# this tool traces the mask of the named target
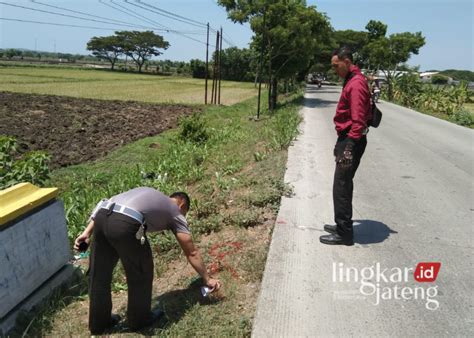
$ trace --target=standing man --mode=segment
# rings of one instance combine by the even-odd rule
[[[126,274],[128,289],[128,301],[127,314],[129,327],[133,330],[137,330],[153,323],[158,318],[159,313],[151,310],[151,305],[153,274],[153,260],[151,248],[146,236],[147,232],[170,230],[174,233],[178,242],[191,265],[203,279],[205,284],[212,290],[220,289],[220,282],[210,277],[203,262],[199,252],[193,243],[185,216],[190,206],[189,196],[183,192],[176,192],[169,197],[154,189],[145,187],[139,187],[115,196],[108,200],[101,200],[91,215],[90,222],[84,231],[75,241],[74,246],[76,250],[83,246],[83,242],[89,243],[92,232],[94,236],[91,249],[89,293],[90,300],[89,323],[91,334],[95,335],[102,334],[118,322],[117,315],[112,315],[111,284],[113,270],[120,258]]]
[[[335,245],[353,245],[352,199],[353,195],[353,179],[367,144],[366,135],[368,131],[368,122],[371,118],[370,101],[370,95],[367,80],[358,67],[354,65],[351,51],[346,46],[334,51],[331,61],[332,67],[339,76],[344,79],[343,88],[336,110],[334,121],[338,137],[334,150],[336,165],[333,186],[333,200],[336,225],[325,225],[323,229],[331,234],[320,236],[320,243]]]

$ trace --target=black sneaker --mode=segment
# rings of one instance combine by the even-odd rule
[[[337,234],[329,234],[331,235],[326,235],[320,236],[320,242],[324,244],[333,245],[343,245],[352,246],[354,243],[352,238],[344,238]]]

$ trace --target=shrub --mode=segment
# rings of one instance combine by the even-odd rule
[[[432,76],[431,83],[434,84],[443,85],[448,83],[449,79],[448,77],[440,74],[436,74]]]
[[[205,123],[200,113],[195,113],[188,117],[182,118],[179,123],[180,129],[179,135],[182,140],[186,141],[190,141],[194,143],[204,143],[208,140],[209,136],[207,128]]]
[[[474,125],[474,120],[473,116],[469,111],[465,110],[462,110],[455,113],[450,116],[450,120],[462,126],[470,127],[470,126]]]
[[[0,135],[0,190],[22,182],[29,182],[33,184],[42,186],[49,177],[49,171],[48,162],[50,161],[50,157],[46,152],[40,151],[34,151],[24,154],[23,157],[19,157],[16,145],[16,139],[12,137]]]

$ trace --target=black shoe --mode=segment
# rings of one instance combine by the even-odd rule
[[[110,328],[111,328],[115,326],[120,322],[121,318],[121,316],[117,314],[113,314],[111,315]]]
[[[324,230],[329,233],[333,234],[337,234],[337,227],[338,226],[334,225],[325,224],[324,226]]]
[[[150,326],[152,325],[165,314],[164,313],[161,309],[156,308],[151,311],[150,319],[149,320],[146,324],[145,326]]]
[[[164,311],[160,309],[156,308],[157,309],[152,310],[152,317],[151,321],[154,322],[160,318],[164,315]]]
[[[139,324],[139,326],[130,326],[129,324],[129,329],[133,331],[139,331],[155,324],[157,320],[161,318],[164,314],[164,312],[160,309],[156,308],[150,312],[150,314],[147,320],[143,323]]]
[[[109,325],[104,329],[99,331],[91,331],[91,335],[101,335],[107,332],[112,329],[120,322],[121,318],[121,316],[117,314],[111,314],[111,317]]]
[[[333,245],[345,245],[350,246],[354,244],[352,237],[348,239],[344,238],[337,234],[329,234],[331,235],[326,235],[320,236],[320,242],[324,244]]]

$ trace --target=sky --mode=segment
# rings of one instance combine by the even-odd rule
[[[155,31],[170,42],[170,48],[157,58],[185,61],[196,58],[204,60],[206,55],[206,28],[202,24],[209,22],[214,29],[223,28],[225,41],[222,47],[236,46],[240,48],[247,48],[252,36],[252,32],[248,24],[241,25],[232,23],[227,17],[226,11],[213,0],[140,0],[142,4],[133,0],[0,0],[0,48],[23,48],[33,50],[79,54],[89,54],[85,47],[91,37],[111,35],[117,30],[140,30],[160,27],[164,31]],[[378,20],[388,25],[388,34],[421,31],[426,40],[425,46],[420,49],[419,55],[412,56],[408,63],[413,66],[420,66],[420,70],[464,69],[474,71],[473,39],[474,35],[474,1],[470,0],[311,0],[307,4],[316,6],[317,10],[326,14],[330,19],[331,25],[337,30],[350,29],[362,31],[369,20]],[[171,19],[156,13],[161,13],[158,8],[195,21],[193,25]],[[80,26],[84,27],[69,27],[27,22],[3,20],[10,19]],[[84,18],[92,21],[40,12],[46,11]],[[215,34],[211,32],[210,43],[215,46]],[[42,4],[68,9],[76,13],[46,6]],[[14,7],[6,4],[33,8],[37,11],[24,8]],[[112,24],[103,22],[108,20],[115,20]],[[146,7],[143,3],[156,7]],[[166,32],[170,29],[178,32]],[[125,25],[139,25],[133,27]]]

